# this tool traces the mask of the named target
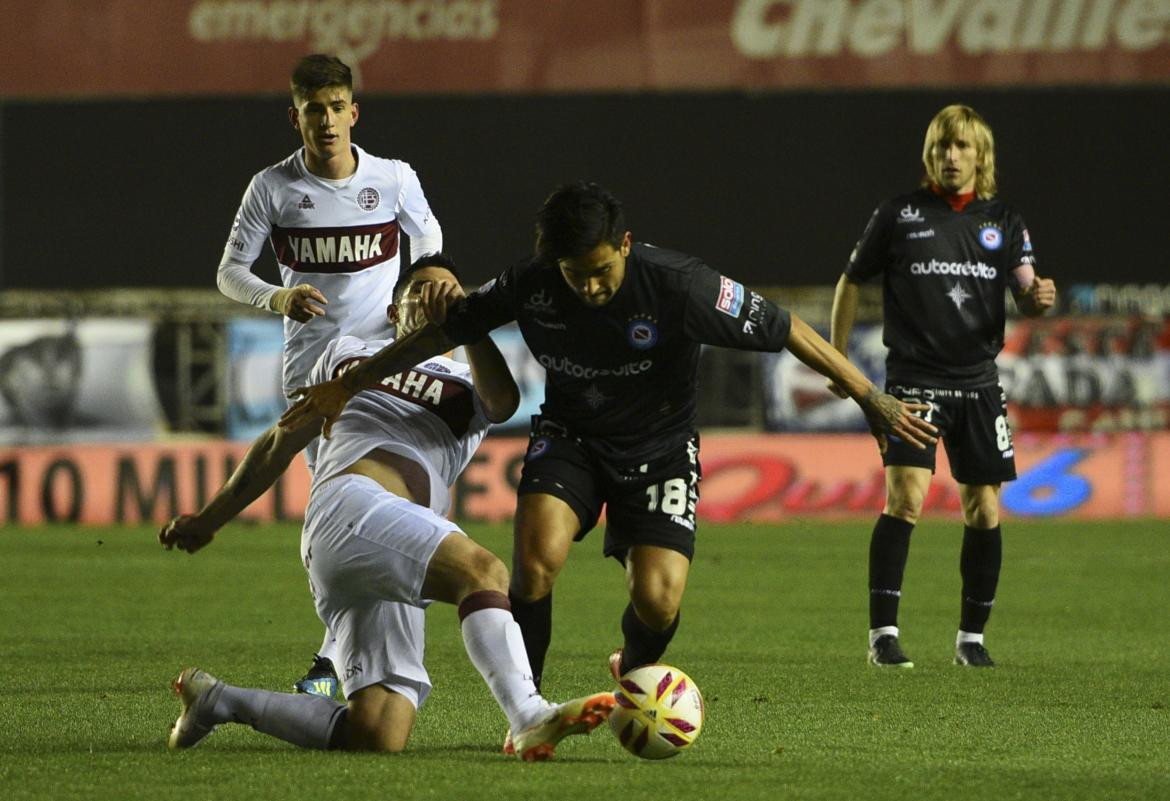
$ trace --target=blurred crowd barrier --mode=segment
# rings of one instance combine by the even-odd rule
[[[196,510],[235,468],[248,448],[245,443],[218,440],[163,443],[83,444],[0,449],[0,506],[6,523],[33,524],[52,522],[107,524],[161,522],[178,513]],[[885,480],[874,440],[867,434],[797,434],[713,432],[703,434],[700,518],[713,522],[747,521],[768,523],[807,519],[869,518],[882,510]],[[1170,431],[1102,434],[1020,434],[1015,438],[1019,479],[1004,486],[1003,507],[1008,517],[1056,517],[1076,519],[1170,518],[1170,494],[1157,491],[1170,469]],[[453,490],[452,516],[461,520],[506,521],[513,515],[517,480],[528,441],[522,436],[495,436],[486,440]],[[244,523],[301,519],[308,498],[309,478],[300,456],[275,486],[240,517]],[[959,517],[959,498],[943,452],[939,454],[938,475],[947,479],[933,482],[923,508],[928,514]]]
[[[252,439],[276,420],[285,405],[281,384],[281,320],[227,301],[215,292],[122,291],[83,293],[0,293],[0,501],[9,522],[70,521],[96,523],[161,519],[199,504],[228,476]],[[1096,285],[1063,288],[1061,313],[1040,319],[1010,318],[999,363],[1017,443],[1022,478],[1004,490],[1008,513],[1094,517],[1170,516],[1170,507],[1152,490],[1170,466],[1170,286],[1127,287]],[[858,407],[827,392],[824,379],[787,353],[761,354],[706,348],[702,357],[699,412],[705,469],[701,515],[713,520],[766,520],[870,513],[880,508],[883,491],[881,468]],[[510,516],[528,420],[543,400],[543,372],[512,325],[493,334],[517,377],[524,397],[518,414],[497,429],[456,489],[456,515],[492,521]],[[884,381],[880,291],[866,285],[848,355],[876,384]],[[308,477],[295,469],[249,512],[257,519],[298,518],[303,510]],[[769,289],[767,294],[826,333],[831,287]],[[934,510],[955,514],[959,504],[951,483],[939,481],[926,504]]]

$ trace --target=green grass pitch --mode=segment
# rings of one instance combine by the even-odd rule
[[[691,750],[665,763],[641,762],[621,750],[607,728],[561,744],[554,763],[526,765],[498,754],[506,723],[462,651],[454,609],[436,606],[428,614],[428,661],[435,688],[418,721],[407,755],[381,756],[300,751],[241,726],[226,726],[193,752],[168,753],[164,737],[179,708],[168,683],[184,665],[196,664],[233,683],[284,690],[300,675],[321,637],[298,558],[298,528],[231,526],[208,550],[194,556],[161,550],[151,529],[8,528],[0,532],[0,794],[3,799],[535,799],[986,799],[1170,799],[1170,528],[1163,522],[1107,523],[1012,522],[1005,526],[1005,565],[987,643],[1000,666],[986,672],[951,665],[958,604],[958,523],[924,522],[914,535],[901,614],[904,646],[917,665],[911,672],[880,671],[865,665],[865,563],[870,521],[852,523],[703,527],[677,636],[666,659],[692,674],[706,697],[705,731]],[[600,557],[599,534],[576,547],[556,589],[554,640],[546,673],[546,694],[558,699],[609,686],[605,655],[620,641],[618,619],[625,602],[621,569]],[[510,534],[502,527],[471,526],[468,532],[507,559]]]

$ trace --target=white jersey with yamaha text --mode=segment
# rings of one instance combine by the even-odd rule
[[[400,230],[409,234],[414,259],[442,249],[442,234],[413,169],[403,161],[375,157],[352,145],[358,168],[351,177],[333,181],[313,175],[304,164],[304,148],[254,176],[238,210],[218,271],[218,286],[229,297],[265,310],[277,288],[250,272],[267,241],[271,244],[285,287],[309,282],[326,296],[325,315],[304,324],[284,318],[283,384],[286,392],[307,384],[308,373],[327,342],[346,334],[366,339],[390,335],[386,312],[400,268]]]
[[[426,470],[430,480],[430,507],[436,514],[446,515],[450,502],[449,490],[472,457],[491,425],[474,390],[470,366],[439,355],[402,373],[381,380],[379,388],[360,391],[347,404],[333,426],[330,439],[319,438],[314,483],[330,478],[377,448],[414,460]],[[364,341],[347,335],[329,343],[309,375],[311,383],[319,383],[341,375],[360,360],[373,355],[393,340]]]

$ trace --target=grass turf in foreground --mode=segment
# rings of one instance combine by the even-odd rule
[[[0,701],[0,798],[247,799],[389,796],[395,799],[677,797],[824,799],[938,799],[969,796],[998,799],[1163,799],[1170,797],[1170,676],[1165,620],[1170,601],[1170,534],[1163,523],[1074,524],[1013,522],[1005,527],[1005,567],[987,644],[1001,666],[985,672],[951,666],[958,607],[958,524],[926,523],[915,530],[902,607],[903,644],[917,665],[913,671],[880,671],[865,665],[865,560],[869,522],[851,524],[703,527],[679,631],[667,659],[692,674],[705,694],[708,719],[695,748],[668,763],[644,763],[624,753],[605,729],[561,744],[556,763],[524,766],[497,753],[506,723],[464,655],[453,608],[434,606],[428,614],[428,663],[436,690],[422,710],[408,754],[395,757],[305,752],[239,726],[226,726],[192,753],[170,754],[164,736],[179,707],[167,684],[185,664],[197,664],[233,683],[285,690],[306,666],[320,636],[297,557],[298,530],[293,526],[229,528],[208,550],[195,556],[161,551],[151,529],[7,529],[1,534]],[[625,602],[621,569],[599,557],[599,535],[578,546],[558,584],[545,692],[556,700],[608,686],[605,654],[621,640],[617,621]],[[510,542],[503,528],[471,527],[470,534],[506,557]]]

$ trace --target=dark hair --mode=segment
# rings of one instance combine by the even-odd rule
[[[616,248],[620,247],[626,231],[625,220],[621,202],[606,190],[593,182],[579,181],[558,187],[546,200],[536,217],[536,235],[535,252],[538,259],[552,263],[564,258],[572,258],[588,253],[603,243],[607,243]]]
[[[347,88],[352,94],[353,84],[352,73],[349,67],[337,57],[325,54],[312,54],[299,59],[291,74],[290,87],[294,103],[298,102],[314,92],[323,88],[339,86]]]
[[[448,256],[442,253],[433,253],[420,258],[408,266],[402,269],[392,292],[392,301],[397,303],[414,273],[428,267],[441,267],[451,272],[457,281],[462,281],[454,261]]]

